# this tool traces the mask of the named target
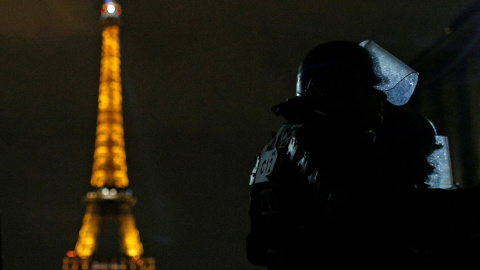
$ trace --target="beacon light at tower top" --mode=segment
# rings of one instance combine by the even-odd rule
[[[116,19],[120,18],[121,14],[122,14],[122,10],[119,4],[116,2],[112,0],[108,0],[103,4],[101,12],[101,18],[104,19]]]

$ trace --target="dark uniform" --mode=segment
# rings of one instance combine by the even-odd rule
[[[303,122],[284,124],[261,152],[251,178],[251,232],[247,238],[248,257],[253,264],[266,266],[270,269],[341,269],[345,267],[381,267],[385,269],[409,269],[419,267],[439,269],[443,267],[460,267],[479,262],[475,252],[480,252],[480,242],[477,235],[480,231],[480,220],[476,213],[480,208],[478,190],[451,190],[429,189],[425,186],[417,186],[423,181],[411,181],[420,171],[412,155],[419,152],[412,148],[421,148],[414,141],[417,134],[409,133],[412,138],[404,147],[386,155],[377,149],[385,146],[383,131],[375,144],[370,130],[358,132],[313,110],[303,112]],[[394,148],[401,148],[403,134],[397,134]],[[402,159],[412,166],[399,170],[394,166],[401,166]],[[289,106],[288,102],[277,107],[277,111]]]
[[[306,112],[304,123],[289,123],[282,126],[271,141],[262,151],[251,176],[251,233],[247,238],[247,248],[249,258],[254,264],[269,265],[271,269],[308,269],[295,267],[302,265],[346,265],[345,257],[358,260],[358,256],[370,244],[365,242],[365,232],[374,228],[365,228],[366,220],[372,225],[369,216],[373,215],[374,207],[368,197],[373,194],[372,179],[372,151],[374,135],[371,130],[351,130],[348,125],[344,125],[314,111]]]

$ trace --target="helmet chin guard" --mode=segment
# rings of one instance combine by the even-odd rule
[[[391,104],[399,106],[407,103],[413,93],[417,83],[419,74],[403,62],[394,56],[374,42],[370,40],[366,40],[358,44],[367,50],[372,58],[373,66],[373,71],[377,77],[382,81],[374,86],[375,89],[382,91],[387,95],[387,99]]]

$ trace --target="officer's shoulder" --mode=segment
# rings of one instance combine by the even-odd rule
[[[331,136],[331,131],[324,126],[316,124],[311,124],[307,123],[297,124],[288,123],[281,126],[279,130],[275,133],[270,143],[267,147],[268,149],[277,148],[285,148],[290,144],[292,140],[301,145],[313,145],[322,144],[328,141],[328,137]]]
[[[290,140],[297,135],[298,131],[303,128],[303,124],[292,124],[288,123],[283,125],[282,125],[279,130],[275,133],[271,142],[269,145],[269,148],[275,147],[279,148],[283,148],[287,146]]]

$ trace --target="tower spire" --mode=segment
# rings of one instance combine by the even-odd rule
[[[91,181],[91,186],[96,188],[107,187],[123,188],[127,187],[129,182],[127,174],[126,157],[124,146],[123,118],[122,111],[122,89],[121,80],[119,30],[120,18],[122,11],[120,5],[114,1],[111,0],[104,3],[101,12],[101,17],[104,25],[103,34],[102,51],[98,105],[97,127],[93,169]]]
[[[101,264],[102,269],[155,270],[154,259],[143,257],[144,251],[131,209],[135,203],[135,199],[127,189],[129,182],[127,171],[123,122],[120,48],[119,35],[122,10],[119,4],[113,0],[105,0],[101,10],[101,18],[103,25],[103,33],[98,102],[98,110],[94,159],[90,184],[92,189],[84,199],[87,205],[79,235],[74,251],[67,252],[67,256],[64,260],[64,270],[80,269],[84,270],[93,269]],[[116,257],[111,257],[106,261],[99,259],[102,254],[97,254],[99,246],[107,247],[99,238],[102,231],[108,235],[113,229],[117,229],[119,237],[112,239],[101,238],[105,241],[115,241],[120,238],[120,254]],[[111,253],[110,248],[106,250]],[[102,268],[106,266],[110,268]]]

